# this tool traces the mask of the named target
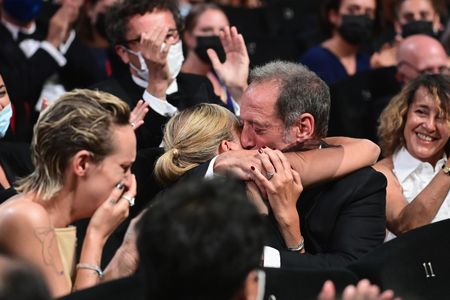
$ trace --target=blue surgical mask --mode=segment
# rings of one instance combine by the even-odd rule
[[[9,104],[3,108],[4,109],[0,111],[0,136],[2,139],[5,135],[10,124],[10,120],[13,114],[11,104]]]
[[[37,17],[41,10],[42,6],[42,0],[3,0],[3,7],[8,14],[15,19],[20,22],[24,22],[25,23],[29,22],[33,20]]]

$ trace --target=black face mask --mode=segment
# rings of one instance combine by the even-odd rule
[[[217,54],[219,58],[220,62],[224,62],[226,58],[224,50],[219,37],[217,36],[198,36],[196,37],[197,41],[197,45],[195,49],[194,50],[198,57],[204,62],[208,64],[210,64],[211,63],[207,53],[207,49],[213,49]]]
[[[374,21],[366,15],[342,15],[342,23],[338,30],[341,35],[347,42],[351,44],[356,45],[360,44],[371,36],[373,29]]]
[[[402,37],[405,38],[412,35],[419,34],[424,34],[432,37],[436,37],[436,35],[433,29],[433,25],[431,21],[426,21],[421,20],[417,21],[411,21],[403,25],[402,26]]]
[[[104,39],[108,39],[107,36],[106,32],[105,13],[101,12],[103,13],[98,13],[96,20],[94,25],[96,29],[100,36],[104,38]]]

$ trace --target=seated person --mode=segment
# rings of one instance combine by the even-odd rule
[[[326,0],[324,4],[322,19],[329,38],[319,45],[310,49],[304,54],[300,60],[301,63],[307,66],[318,75],[329,85],[339,80],[370,68],[369,63],[369,55],[360,51],[360,47],[372,34],[377,9],[375,0],[361,0],[356,2],[348,0]]]
[[[281,250],[277,266],[308,268],[327,268],[344,266],[372,250],[383,242],[385,234],[385,207],[386,179],[382,174],[369,167],[365,167],[342,177],[303,190],[297,202],[289,202],[272,209],[278,222],[294,229],[300,216],[300,231],[304,241],[305,255],[288,251],[281,236],[273,240],[271,246]],[[250,180],[256,173],[250,166],[258,167],[252,158],[256,149],[267,147],[279,149],[284,151],[311,146],[324,150],[328,147],[322,140],[327,134],[330,102],[329,88],[315,73],[298,64],[280,61],[276,61],[251,70],[249,87],[245,91],[240,100],[241,144],[247,151],[225,151],[209,163],[210,170],[218,174],[231,172],[243,180]],[[266,177],[271,179],[280,176],[269,166]],[[328,166],[325,161],[320,160],[314,164],[323,162],[325,170]],[[202,171],[204,173],[209,169],[207,164]],[[314,173],[301,171],[300,174],[310,174]],[[301,182],[306,186],[306,178]],[[298,214],[291,213],[297,209]],[[341,166],[340,161],[334,163]]]
[[[49,300],[51,299],[49,290],[40,273],[31,266],[22,261],[0,254],[0,300]]]
[[[162,128],[169,118],[178,111],[198,103],[206,102],[222,104],[223,102],[215,95],[211,84],[206,77],[193,74],[187,74],[180,71],[184,59],[179,32],[181,28],[181,20],[176,2],[172,0],[165,1],[147,0],[126,0],[118,2],[109,8],[106,15],[107,34],[123,63],[128,65],[129,72],[124,76],[116,77],[101,83],[93,87],[114,94],[128,103],[133,108],[138,100],[142,99],[149,104],[150,110],[143,125],[137,132],[138,149],[160,146],[162,138]],[[230,63],[222,66],[227,68],[229,72],[234,69],[234,65]],[[231,43],[231,36],[227,36]]]
[[[0,145],[0,204],[11,196],[15,194],[15,190],[12,187],[17,178],[25,176],[32,172],[33,166],[31,160],[29,148],[28,144],[1,142]],[[10,126],[10,121],[13,114],[12,107],[6,86],[5,85],[2,77],[0,74],[0,138],[4,137]]]
[[[64,95],[42,113],[35,127],[32,149],[32,154],[35,170],[28,176],[17,183],[17,189],[20,193],[0,205],[0,247],[12,255],[34,264],[43,274],[54,298],[63,295],[74,289],[85,288],[106,279],[113,278],[112,274],[117,274],[116,265],[109,265],[104,274],[99,267],[103,247],[110,234],[126,217],[136,191],[136,183],[130,169],[136,154],[136,144],[133,128],[129,125],[130,112],[128,107],[123,101],[109,94],[84,90],[75,90]],[[91,218],[89,223],[76,269],[74,265],[76,237],[75,228],[67,226],[82,218]]]
[[[395,37],[390,43],[386,43],[380,50],[372,55],[370,63],[373,68],[394,66],[397,64],[396,53],[398,49],[398,45],[401,40],[412,35],[421,34],[437,38],[438,34],[442,27],[439,14],[438,12],[437,1],[429,0],[396,0],[392,6],[393,12],[391,13],[395,16],[394,25]]]
[[[208,181],[190,181],[184,182],[157,199],[151,209],[145,212],[138,224],[138,233],[137,246],[140,258],[143,284],[146,288],[146,299],[180,299],[255,300],[264,299],[265,275],[260,266],[265,230],[263,221],[254,206],[249,203],[244,193],[240,192],[239,185],[229,180],[220,180],[216,179]],[[344,291],[342,300],[393,300],[393,291],[387,291],[380,293],[379,287],[369,284],[368,280],[361,280],[356,287],[348,286]],[[327,280],[319,296],[318,300],[336,300],[336,294],[332,283]]]
[[[383,173],[387,177],[386,214],[387,227],[390,232],[387,239],[391,239],[397,235],[426,224],[449,218],[450,214],[450,164],[447,159],[449,148],[450,129],[449,125],[450,85],[449,77],[440,75],[422,75],[408,83],[397,96],[393,98],[380,117],[380,124],[378,129],[381,147],[386,158],[376,164],[374,168]]]
[[[193,6],[185,20],[185,29],[183,35],[183,41],[187,48],[187,56],[183,64],[181,71],[187,73],[202,75],[208,77],[214,88],[214,92],[227,106],[231,110],[238,114],[239,110],[238,101],[243,91],[247,86],[249,67],[249,59],[242,36],[238,35],[235,27],[229,28],[229,22],[227,17],[220,7],[212,3],[200,3]],[[222,64],[225,60],[225,53],[222,41],[227,42],[224,35],[229,36],[238,41],[233,44],[225,43],[224,46],[233,51],[227,51],[227,60],[229,65],[233,59],[236,61],[235,66],[230,73]]]
[[[247,190],[249,197],[259,209],[261,213],[268,214],[268,204],[276,212],[279,206],[280,201],[289,202],[295,206],[299,195],[304,185],[309,186],[317,182],[342,176],[357,169],[370,164],[374,157],[365,157],[365,151],[361,151],[366,144],[368,149],[374,144],[362,140],[351,140],[349,144],[344,145],[344,152],[350,151],[344,155],[341,148],[331,148],[294,153],[285,153],[290,161],[286,160],[281,152],[268,149],[260,149],[258,156],[260,168],[248,167],[253,169],[251,181],[247,182]],[[231,150],[242,150],[240,143],[239,121],[233,114],[224,108],[213,104],[201,104],[185,110],[170,119],[165,128],[163,141],[165,146],[165,152],[158,160],[155,167],[155,174],[162,182],[169,184],[178,180],[183,174],[218,155]],[[302,252],[305,249],[298,249],[303,242],[300,230],[299,218],[296,213],[296,224],[286,227],[282,218],[277,219],[277,225],[282,235],[287,248]],[[272,173],[273,179],[262,176],[259,169]],[[264,190],[264,196],[269,202],[262,198],[255,184]],[[273,171],[274,167],[277,171],[276,176]],[[291,164],[298,172],[291,169]],[[302,174],[301,181],[298,173]],[[278,184],[277,188],[271,184]]]

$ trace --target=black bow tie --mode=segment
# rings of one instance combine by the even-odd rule
[[[19,31],[18,34],[17,41],[16,39],[17,43],[20,43],[25,40],[32,39],[33,39],[33,34],[23,33],[25,32]]]

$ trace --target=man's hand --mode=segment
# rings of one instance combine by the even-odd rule
[[[57,49],[68,37],[71,29],[71,25],[75,22],[78,17],[80,6],[82,2],[79,0],[65,0],[55,14],[51,18],[49,23],[49,27],[46,40],[50,43]]]
[[[207,52],[213,67],[218,76],[226,85],[234,99],[238,101],[243,92],[246,88],[248,84],[249,66],[249,58],[244,40],[242,35],[238,33],[237,29],[234,27],[225,27],[224,31],[220,33],[220,38],[225,52],[226,58],[225,62],[221,63],[216,52],[212,49],[208,49]]]
[[[160,99],[166,99],[166,91],[168,87],[173,79],[170,77],[167,59],[168,52],[171,46],[171,45],[164,43],[168,31],[168,27],[155,27],[152,32],[145,32],[141,34],[141,52],[149,71],[147,91],[154,96]]]

